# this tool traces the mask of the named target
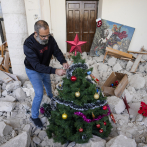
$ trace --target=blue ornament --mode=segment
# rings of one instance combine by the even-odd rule
[[[112,88],[114,85],[115,84],[111,84]]]
[[[96,90],[97,94],[99,91],[97,88]]]
[[[91,71],[88,71],[87,74],[90,75],[91,73]]]

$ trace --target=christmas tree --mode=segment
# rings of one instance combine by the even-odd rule
[[[86,61],[81,58],[80,52],[76,56],[72,56],[73,63],[67,71],[66,77],[63,78],[63,83],[58,86],[58,93],[59,93],[58,97],[53,97],[56,102],[56,109],[51,111],[51,116],[49,120],[50,125],[48,126],[46,131],[49,138],[53,138],[55,142],[60,142],[63,144],[69,141],[79,143],[84,143],[88,142],[92,135],[96,135],[103,138],[107,137],[110,133],[112,127],[109,121],[108,115],[110,115],[110,110],[105,97],[103,95],[100,88],[97,86],[97,82],[94,81],[94,78],[88,78],[93,77],[91,73],[93,68],[88,69],[88,65],[84,62]]]

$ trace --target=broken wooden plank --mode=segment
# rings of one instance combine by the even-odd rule
[[[147,52],[141,52],[131,51],[127,51],[128,53],[141,54],[147,54]]]
[[[122,57],[120,59],[124,60],[131,61],[131,59]]]
[[[123,57],[133,59],[133,55],[128,53],[117,50],[112,48],[106,47],[106,52],[107,50],[109,55],[109,52],[117,55],[120,57]]]
[[[104,61],[107,55],[114,56],[116,58],[121,58],[134,59],[133,55],[128,53],[117,50],[112,48],[106,47],[106,50],[103,62],[104,64]]]
[[[5,72],[5,74],[12,78],[13,80],[18,81],[19,81],[19,79],[16,75]]]
[[[2,71],[0,71],[0,79],[5,83],[9,83],[7,82],[13,81],[13,79],[7,75]]]
[[[142,55],[138,55],[130,71],[131,72],[133,72],[134,73],[137,69],[139,65],[140,60],[141,62]]]
[[[5,68],[6,72],[9,72],[9,60],[10,56],[9,58],[9,52],[6,52],[5,54],[4,65],[3,63],[3,68]]]

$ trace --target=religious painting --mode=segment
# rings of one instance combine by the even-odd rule
[[[93,41],[90,51],[90,55],[93,56],[97,56],[104,55],[106,47],[108,47],[119,50],[125,52],[127,52],[133,35],[135,30],[136,29],[122,24],[121,24],[106,20],[102,19],[102,25],[96,28],[96,32]]]

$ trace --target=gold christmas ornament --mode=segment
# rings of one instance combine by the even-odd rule
[[[78,97],[80,96],[80,92],[79,91],[75,93],[75,96]]]
[[[99,94],[95,93],[94,95],[94,99],[99,99]]]
[[[65,114],[62,114],[62,118],[65,119],[67,119],[68,115],[67,117],[67,114],[63,113]]]

